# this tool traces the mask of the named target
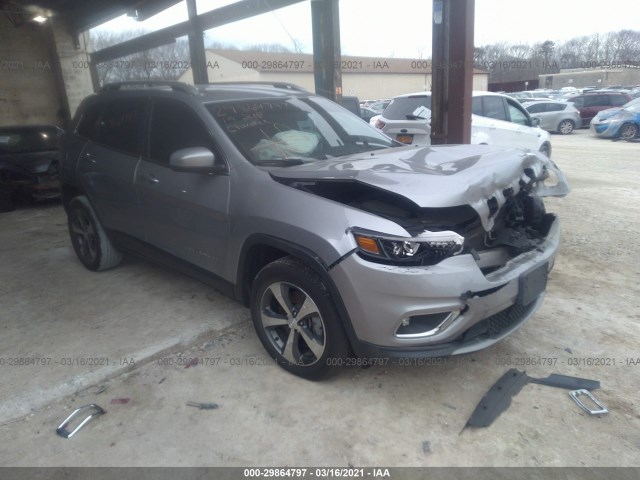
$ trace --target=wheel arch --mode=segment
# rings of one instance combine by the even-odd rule
[[[252,282],[256,275],[262,268],[273,261],[286,256],[291,256],[301,261],[320,277],[330,294],[349,343],[352,348],[358,341],[347,311],[339,291],[329,274],[329,266],[317,255],[307,248],[284,239],[262,234],[253,234],[244,242],[239,258],[234,293],[235,298],[249,308]]]

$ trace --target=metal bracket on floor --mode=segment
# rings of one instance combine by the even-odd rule
[[[609,412],[606,406],[605,406],[595,398],[595,396],[588,390],[584,389],[580,389],[569,392],[569,394],[579,407],[586,412],[591,415],[598,415],[605,414]],[[584,404],[580,398],[581,396],[585,396],[591,400],[598,408],[596,409],[589,408],[586,404]]]
[[[106,413],[106,411],[96,404],[89,404],[80,407],[73,411],[60,425],[55,432],[60,436],[65,438],[69,438],[74,435],[94,417],[102,415]],[[82,411],[89,413],[73,430],[69,431],[67,427],[74,417],[78,416]]]

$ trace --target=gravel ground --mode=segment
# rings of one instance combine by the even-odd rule
[[[429,365],[346,368],[327,382],[303,381],[272,365],[251,328],[248,311],[218,333],[193,344],[167,353],[124,374],[103,381],[47,405],[18,420],[0,427],[0,466],[352,466],[640,466],[640,335],[639,238],[640,230],[640,144],[596,139],[583,129],[569,136],[553,135],[554,159],[566,174],[573,190],[567,198],[547,200],[547,209],[562,216],[562,243],[543,307],[525,326],[497,345],[482,352]],[[525,386],[502,415],[487,429],[462,429],[485,392],[512,366],[540,378],[555,373],[599,380],[602,388],[593,392],[610,410],[610,414],[591,418],[570,401],[567,390],[532,384]],[[55,435],[55,427],[74,407],[95,401],[109,411],[71,439],[65,440]],[[186,405],[188,401],[215,402],[219,408],[204,411]],[[142,263],[133,266],[146,274],[155,268]],[[201,358],[201,364],[187,367],[192,357]],[[201,309],[201,297],[192,300]],[[148,292],[150,306],[155,292]]]

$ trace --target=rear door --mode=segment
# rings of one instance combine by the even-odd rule
[[[153,102],[150,124],[148,152],[141,162],[135,178],[143,213],[146,241],[168,253],[214,273],[221,273],[228,246],[229,220],[228,216],[229,176],[189,172],[176,172],[169,167],[169,158],[176,150],[192,147],[205,147],[212,151],[218,162],[222,161],[220,151],[200,114],[184,103],[173,99],[155,98]]]
[[[145,235],[139,219],[140,212],[134,184],[134,175],[141,157],[143,141],[143,131],[148,108],[148,100],[144,98],[125,98],[121,97],[89,106],[79,123],[76,134],[88,140],[78,160],[77,172],[84,189],[105,228],[118,231],[141,238]]]

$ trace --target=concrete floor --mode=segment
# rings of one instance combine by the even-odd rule
[[[640,351],[640,286],[640,252],[637,246],[640,233],[640,144],[595,139],[584,129],[568,137],[553,136],[554,158],[567,175],[574,191],[565,199],[549,199],[547,208],[562,215],[563,241],[543,307],[523,328],[491,349],[436,365],[347,368],[329,381],[315,383],[301,380],[270,364],[250,325],[248,311],[197,282],[138,260],[129,260],[116,270],[95,274],[82,269],[68,244],[63,211],[59,205],[25,209],[0,216],[0,295],[2,378],[0,385],[0,466],[293,466],[640,466]],[[478,402],[495,381],[512,366],[538,377],[556,373],[600,380],[603,387],[593,393],[612,410],[603,417],[588,417],[570,400],[566,390],[529,384],[513,399],[511,406],[489,428],[461,431]],[[55,427],[74,407],[94,402],[109,410],[70,440],[55,436]],[[9,358],[44,357],[38,365],[8,365]],[[186,401],[215,402],[220,408],[202,411],[186,405]],[[69,359],[93,359],[101,365],[67,365]],[[201,364],[184,368],[194,356]],[[23,455],[27,448],[39,455]],[[127,403],[110,403],[125,398]]]

